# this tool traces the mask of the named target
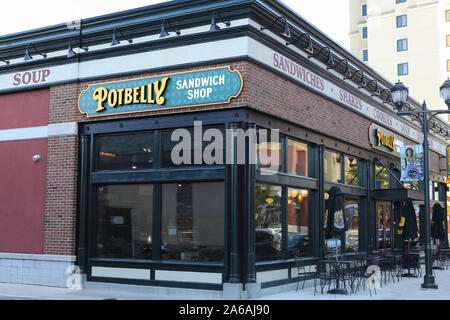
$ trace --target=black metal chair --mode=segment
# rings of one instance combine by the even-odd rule
[[[337,273],[334,267],[334,264],[330,264],[323,261],[318,261],[316,267],[316,271],[314,279],[314,295],[316,294],[317,290],[317,281],[318,281],[321,288],[321,294],[323,294],[323,290],[327,284],[329,289],[334,280],[335,282],[337,278]]]
[[[302,291],[304,288],[304,286],[307,279],[315,278],[317,275],[317,270],[311,272],[311,268],[316,266],[312,265],[307,265],[303,264],[301,258],[297,256],[294,256],[295,261],[297,270],[297,285],[296,292],[298,292],[299,285],[301,281],[302,280],[303,280]],[[309,270],[307,272],[306,269],[308,266]]]

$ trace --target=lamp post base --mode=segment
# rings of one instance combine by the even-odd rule
[[[435,284],[435,278],[433,276],[429,276],[425,275],[424,278],[424,282],[421,286],[421,288],[426,289],[438,289],[438,285]]]

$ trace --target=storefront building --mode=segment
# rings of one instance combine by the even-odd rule
[[[240,298],[243,291],[254,297],[268,289],[298,282],[295,256],[306,266],[335,251],[336,240],[325,238],[324,227],[327,190],[338,185],[344,193],[349,230],[337,243],[341,254],[403,248],[403,241],[394,234],[402,203],[408,196],[420,204],[424,197],[420,184],[407,188],[399,182],[401,168],[398,146],[420,144],[423,138],[418,123],[398,117],[388,99],[392,84],[278,1],[244,0],[208,1],[180,1],[170,2],[8,36],[0,37],[0,142],[2,174],[0,212],[0,282],[65,286],[73,270],[80,269],[90,283],[115,283],[162,287],[205,289]],[[449,124],[437,119],[430,140],[430,175],[433,185],[431,199],[446,206],[446,152]],[[282,34],[287,20],[291,37]],[[25,51],[34,58],[24,62]],[[421,105],[413,100],[409,102],[418,109]]]

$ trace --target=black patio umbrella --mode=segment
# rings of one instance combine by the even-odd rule
[[[328,211],[326,227],[326,230],[325,230],[327,238],[341,238],[343,234],[348,230],[347,225],[345,213],[345,206],[343,193],[339,187],[333,186],[329,191],[329,198],[326,204],[326,208]],[[337,240],[336,241],[336,260],[338,255]]]
[[[441,240],[445,240],[446,235],[445,226],[444,213],[444,209],[437,203],[433,206],[432,211],[431,233],[431,237],[435,239]]]
[[[398,227],[398,234],[402,236],[403,239],[408,241],[416,239],[418,234],[418,230],[416,216],[412,200],[408,198],[405,202],[402,211],[402,215]]]

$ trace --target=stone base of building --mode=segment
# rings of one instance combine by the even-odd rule
[[[67,279],[71,276],[76,258],[75,256],[61,255],[29,254],[0,253],[0,283],[10,283],[36,285],[59,287],[67,287]]]

